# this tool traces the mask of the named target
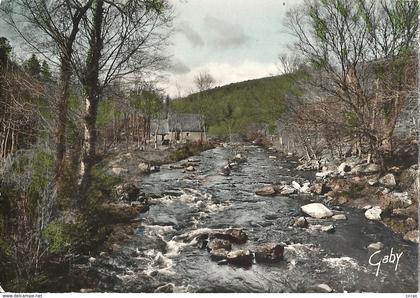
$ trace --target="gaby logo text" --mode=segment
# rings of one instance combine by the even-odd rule
[[[369,260],[369,264],[377,267],[376,274],[376,276],[378,276],[382,264],[391,264],[395,265],[395,271],[397,271],[400,259],[403,254],[403,252],[399,253],[393,253],[393,248],[391,248],[390,254],[384,255],[386,256],[381,257],[380,252],[381,254],[381,250],[379,250],[375,252],[370,256]]]

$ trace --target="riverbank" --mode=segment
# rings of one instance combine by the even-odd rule
[[[386,172],[383,172],[377,164],[369,163],[363,158],[352,156],[342,159],[335,159],[330,156],[322,156],[317,160],[308,161],[292,154],[281,153],[291,160],[300,162],[296,169],[306,172],[315,174],[315,178],[310,186],[310,193],[319,196],[321,202],[325,204],[336,204],[342,206],[347,206],[363,210],[367,219],[380,222],[408,241],[419,243],[418,217],[419,197],[419,169],[417,161],[418,151],[418,144],[414,142],[405,146],[403,150],[396,151],[394,159]],[[270,144],[264,147],[274,154],[281,151]]]

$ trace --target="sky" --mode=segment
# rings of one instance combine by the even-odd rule
[[[216,87],[236,82],[279,74],[278,63],[278,54],[287,51],[286,46],[292,42],[291,36],[287,34],[284,25],[285,12],[299,1],[288,0],[171,0],[175,8],[175,33],[172,38],[172,45],[169,50],[172,59],[171,66],[167,74],[167,79],[163,86],[172,97],[188,94],[197,90],[193,82],[195,76],[202,72],[209,72],[216,81]]]
[[[292,43],[292,37],[285,32],[284,19],[287,10],[304,0],[168,0],[173,4],[175,12],[174,25],[175,32],[171,39],[171,46],[166,50],[171,58],[171,64],[159,86],[173,98],[187,95],[198,90],[193,82],[195,76],[203,72],[210,73],[214,78],[217,86],[279,74],[278,54],[287,51],[286,45]],[[16,50],[21,47],[15,42],[11,32],[7,32],[0,19],[0,35],[8,37]]]

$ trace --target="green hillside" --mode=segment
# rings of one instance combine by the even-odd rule
[[[205,115],[209,128],[209,134],[213,136],[227,136],[230,132],[234,134],[243,134],[252,132],[257,125],[255,124],[263,124],[267,125],[270,131],[274,131],[276,121],[286,108],[283,99],[288,94],[296,94],[298,91],[294,83],[300,74],[287,74],[284,75],[246,81],[215,88],[204,92],[193,94],[185,98],[173,100],[171,106],[173,111],[187,113],[200,113]]]

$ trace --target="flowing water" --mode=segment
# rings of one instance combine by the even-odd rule
[[[303,229],[289,226],[295,217],[299,215],[299,207],[318,198],[307,195],[264,197],[255,195],[255,190],[268,184],[311,179],[311,173],[294,171],[296,163],[286,158],[270,159],[267,150],[254,146],[220,147],[203,153],[193,158],[201,160],[196,172],[190,173],[164,167],[161,171],[144,178],[141,185],[142,191],[156,194],[149,212],[141,214],[142,226],[130,240],[110,256],[102,259],[96,265],[99,282],[97,291],[146,292],[155,290],[181,292],[312,292],[317,284],[327,284],[337,292],[416,292],[418,276],[417,267],[417,245],[407,242],[380,223],[367,221],[362,210],[343,208],[348,220],[334,222],[337,231],[331,234],[312,229]],[[249,268],[221,265],[211,260],[207,250],[198,248],[196,236],[217,229],[225,229],[231,227],[244,229],[250,239],[244,244],[234,248],[251,248],[266,243],[285,243],[284,260],[278,263],[268,264],[255,263]],[[378,241],[384,242],[384,249],[371,260],[375,263],[393,249],[393,253],[402,253],[396,272],[394,263],[383,263],[376,277],[377,266],[368,265],[371,253],[366,248],[369,244]],[[243,163],[227,177],[219,175],[220,170],[240,149],[247,162]],[[333,223],[332,219],[319,220],[321,224]]]

